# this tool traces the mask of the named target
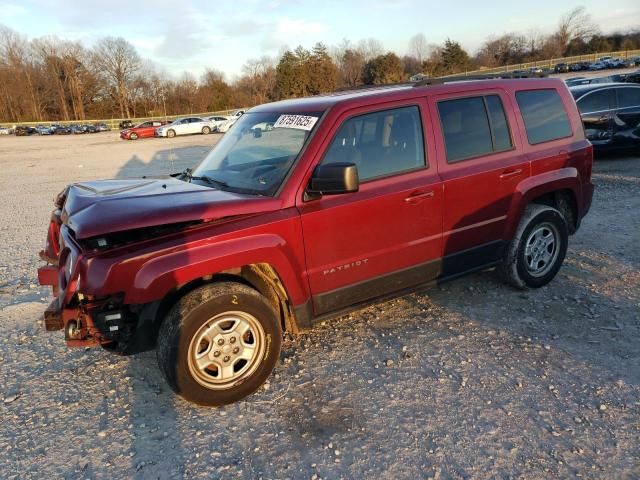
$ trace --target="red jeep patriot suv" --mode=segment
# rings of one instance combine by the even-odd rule
[[[42,258],[49,264],[38,269],[40,284],[52,285],[55,299],[43,315],[46,330],[64,329],[68,346],[102,345],[125,354],[156,347],[159,366],[173,390],[190,401],[206,405],[224,405],[252,393],[267,379],[278,359],[284,329],[294,333],[367,302],[407,291],[419,284],[439,282],[494,266],[507,282],[519,288],[544,286],[554,278],[565,257],[569,235],[577,230],[592,201],[592,147],[586,139],[574,101],[561,80],[549,79],[473,81],[374,88],[262,105],[247,111],[195,169],[166,177],[88,182],[69,185],[57,198]]]

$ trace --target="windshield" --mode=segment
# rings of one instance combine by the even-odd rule
[[[193,172],[193,177],[208,178],[227,190],[260,195],[273,196],[281,184],[294,163],[320,117],[320,113],[298,114],[266,113],[244,113],[214,148]]]

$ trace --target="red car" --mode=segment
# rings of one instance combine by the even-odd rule
[[[249,395],[267,379],[279,357],[283,330],[295,333],[367,303],[402,293],[421,284],[444,282],[470,272],[494,268],[506,282],[518,288],[538,288],[550,282],[561,268],[569,241],[591,206],[593,149],[586,137],[576,105],[563,81],[556,79],[458,81],[446,84],[383,87],[262,105],[247,111],[195,169],[167,177],[85,182],[68,186],[57,198],[42,258],[51,264],[38,269],[40,285],[52,285],[55,298],[43,316],[47,330],[63,329],[68,346],[102,345],[126,353],[156,348],[159,366],[170,386],[185,399],[204,405],[224,405]]]
[[[155,131],[156,128],[166,124],[166,121],[147,121],[142,123],[141,123],[134,127],[122,130],[120,133],[120,138],[130,140],[136,140],[139,138],[143,138],[154,137]]]

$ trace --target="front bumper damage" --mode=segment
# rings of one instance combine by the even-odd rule
[[[50,331],[64,330],[67,347],[83,347],[111,343],[117,340],[124,327],[125,312],[121,309],[117,298],[99,299],[84,295],[79,291],[80,281],[80,261],[82,257],[81,249],[75,242],[68,228],[61,224],[59,211],[55,211],[52,216],[45,248],[40,254],[40,258],[48,263],[38,269],[38,280],[40,285],[51,287],[54,298],[44,313],[43,322],[45,330]]]

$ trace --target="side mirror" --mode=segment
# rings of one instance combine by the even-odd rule
[[[318,165],[313,172],[307,192],[311,194],[325,194],[325,195],[357,192],[359,188],[359,179],[356,165],[352,163],[331,163],[333,164]]]

